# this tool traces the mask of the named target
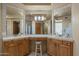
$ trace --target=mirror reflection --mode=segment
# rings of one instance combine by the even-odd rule
[[[72,25],[71,22],[71,6],[66,6],[63,8],[57,8],[59,9],[54,8],[54,35],[58,36],[71,37],[72,37],[72,32],[71,28],[72,30],[71,25]],[[62,12],[59,12],[60,11]]]
[[[39,14],[25,13],[18,12],[18,10],[14,8],[7,6],[6,15],[6,36],[15,35],[15,36],[18,35],[25,35],[38,34],[46,34],[44,35],[52,34],[52,19],[50,18],[53,18],[49,15],[51,15],[51,11],[49,11],[46,13]]]

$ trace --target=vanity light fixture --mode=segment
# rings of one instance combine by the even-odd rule
[[[46,18],[43,16],[36,16],[34,17],[35,21],[44,21]]]

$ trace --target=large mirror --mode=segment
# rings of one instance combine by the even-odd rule
[[[54,35],[58,36],[71,37],[72,37],[72,31],[71,28],[72,30],[71,25],[71,8],[70,4],[65,4],[67,3],[63,4],[65,3],[62,4],[61,3],[57,4],[54,4],[55,9],[54,7]],[[59,8],[57,8],[61,6],[61,5],[65,5],[63,7]],[[57,7],[55,7],[55,6],[59,6]],[[60,11],[62,12],[59,12]]]
[[[7,33],[5,34],[10,35],[16,35],[20,33],[20,21],[13,20],[10,18],[11,19],[7,19],[6,23],[7,29],[6,28]]]
[[[51,15],[47,16],[46,14],[33,14],[31,15],[27,14],[26,17],[26,27],[25,25],[26,29],[25,27],[26,31],[25,29],[26,34],[52,34],[51,31],[52,31],[51,28],[52,26],[51,17],[48,17]]]
[[[6,36],[8,36],[12,35],[10,36],[15,35],[25,35],[40,34],[40,35],[43,34],[43,35],[46,34],[44,35],[52,34],[52,25],[51,10],[51,4],[49,5],[44,6],[43,4],[43,7],[41,6],[40,5],[37,7],[32,8],[36,10],[31,10],[31,8],[29,12],[29,10],[22,10],[15,7],[14,7],[7,5],[6,12]],[[39,10],[36,8],[41,7],[41,10],[39,8]],[[42,8],[45,7],[46,9],[45,10],[43,9]]]
[[[8,36],[19,35],[21,31],[21,25],[22,19],[20,13],[19,14],[18,10],[14,9],[16,8],[10,7],[7,6],[6,13],[6,36]]]

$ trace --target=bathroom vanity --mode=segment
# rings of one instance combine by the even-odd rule
[[[73,41],[71,40],[70,42],[70,39],[62,38],[48,38],[47,43],[47,51],[48,55],[55,56],[72,56],[73,54]],[[65,41],[65,39],[66,39],[66,40]]]
[[[70,38],[71,39],[67,38],[55,37],[47,35],[26,35],[28,36],[23,36],[11,37],[3,38],[3,51],[4,55],[13,56],[20,56],[29,55],[30,53],[35,51],[35,44],[34,43],[36,40],[41,41],[42,41],[42,49],[43,53],[47,53],[48,55],[55,56],[72,56],[73,54],[73,40]]]
[[[12,11],[16,10],[8,6],[7,7],[7,11],[6,9],[7,14],[3,18],[5,22],[2,24],[4,24],[3,29],[4,27],[3,31],[2,36],[3,34],[3,55],[14,56],[25,56],[30,54],[30,53],[35,51],[35,41],[41,41],[42,43],[42,49],[43,53],[47,53],[48,55],[55,56],[72,56],[73,54],[73,44],[74,42],[72,38],[72,27],[71,23],[72,25],[71,20],[71,7],[68,8],[67,6],[65,9],[60,8],[56,8],[59,10],[53,9],[55,10],[51,10],[51,7],[49,12],[48,10],[46,14],[46,11],[45,14],[41,13],[43,14],[37,13],[29,13],[29,15],[26,11],[25,13],[23,12],[17,13],[16,16],[18,17],[15,17],[15,13],[11,13],[13,14],[11,16],[13,17],[9,17],[10,13],[8,9],[12,9],[10,10]],[[59,14],[59,11],[66,11],[64,10],[69,10],[65,12],[60,12]],[[36,9],[38,9],[38,8],[33,7]],[[34,11],[38,12],[36,10]],[[53,6],[55,7],[54,4]],[[48,9],[50,8],[45,8]],[[7,15],[8,17],[6,17]],[[5,36],[7,37],[4,37]]]

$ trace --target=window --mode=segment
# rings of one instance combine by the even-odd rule
[[[55,23],[55,33],[58,35],[62,35],[62,20],[56,20]]]

